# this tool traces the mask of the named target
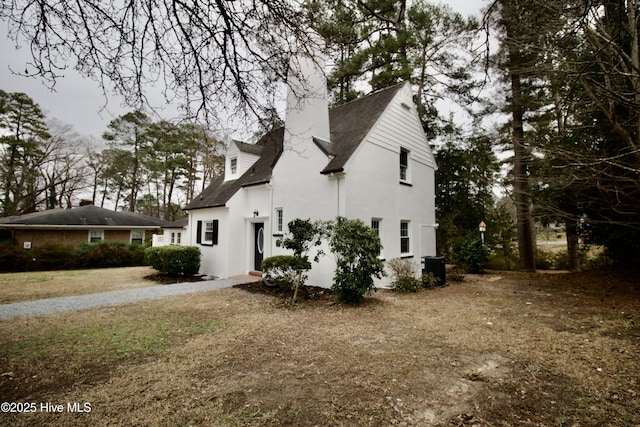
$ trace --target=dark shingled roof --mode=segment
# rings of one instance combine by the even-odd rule
[[[169,222],[162,220],[131,212],[118,212],[91,205],[84,206],[71,209],[55,209],[23,215],[10,217],[0,218],[0,226],[18,226],[22,225],[35,226],[94,226],[117,227],[140,227],[155,228],[165,226]]]
[[[240,188],[269,182],[273,167],[282,152],[284,132],[284,128],[279,128],[268,132],[255,144],[262,147],[262,152],[261,156],[252,167],[237,179],[229,181],[224,181],[224,175],[219,176],[196,198],[187,206],[187,209],[194,209],[223,206]]]
[[[251,144],[240,141],[233,141],[241,152],[244,152],[256,155],[261,155],[263,147],[259,145],[255,144]]]
[[[163,228],[183,228],[187,226],[188,224],[188,216],[185,216],[181,218],[162,227]]]
[[[332,109],[329,114],[331,144],[334,157],[321,172],[324,174],[342,171],[345,164],[379,118],[390,102],[405,83],[401,83]]]
[[[314,138],[314,142],[323,152],[329,156],[329,162],[320,173],[325,174],[343,171],[344,166],[353,153],[377,121],[390,102],[405,83],[398,84],[329,110],[330,132],[331,141],[324,141]],[[236,142],[240,150],[255,153],[261,152],[261,156],[252,167],[236,180],[224,181],[224,176],[217,177],[201,194],[188,205],[186,209],[194,209],[223,206],[240,188],[270,182],[272,171],[283,150],[284,128],[280,127],[266,134],[255,144],[256,148],[252,150],[243,143]]]

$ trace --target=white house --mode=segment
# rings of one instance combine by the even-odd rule
[[[296,81],[289,83],[285,126],[268,133],[254,144],[235,141],[227,149],[225,174],[217,179],[186,207],[189,214],[188,241],[199,246],[202,252],[201,273],[221,277],[260,272],[262,259],[287,252],[276,243],[286,230],[287,223],[295,218],[332,220],[339,216],[360,219],[378,231],[384,248],[380,256],[387,260],[400,257],[414,260],[417,266],[423,256],[436,256],[435,188],[434,175],[436,165],[418,116],[409,83],[401,83],[329,110],[324,75],[316,71],[321,64],[302,61],[297,65],[305,77],[304,87]],[[308,284],[327,287],[331,286],[336,263],[328,250],[327,255],[310,270]]]
[[[162,227],[162,234],[154,234],[152,237],[152,245],[155,246],[179,245],[186,246],[190,246],[190,243],[188,239],[189,235],[187,231],[188,224],[188,220],[187,216],[182,218]]]

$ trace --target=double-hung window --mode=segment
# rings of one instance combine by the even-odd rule
[[[375,232],[378,236],[382,244],[382,240],[381,227],[382,219],[378,218],[372,218],[371,221],[371,227]],[[383,257],[383,253],[382,252],[383,248],[382,247],[380,252],[379,257]]]
[[[89,233],[89,242],[92,243],[99,242],[103,240],[104,240],[104,231],[102,230],[90,230]]]
[[[212,246],[218,244],[218,228],[219,230],[218,220],[210,220],[206,221],[197,221],[196,239],[196,243],[207,246]]]
[[[233,175],[237,174],[237,165],[238,161],[237,157],[234,157],[230,159],[230,167],[231,175]]]
[[[144,241],[144,231],[136,230],[132,230],[131,233],[131,243],[134,244],[142,244]]]
[[[171,235],[171,245],[180,245],[181,243],[181,232],[172,232]]]
[[[401,147],[399,160],[400,174],[400,181],[404,182],[408,182],[410,177],[409,176],[409,151]]]
[[[401,254],[410,254],[410,221],[400,221],[400,249]]]
[[[284,228],[283,208],[277,208],[275,211],[275,222],[276,220],[275,229],[275,233],[278,234],[283,234]]]

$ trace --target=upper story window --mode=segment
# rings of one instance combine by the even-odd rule
[[[409,181],[409,151],[401,147],[399,160],[400,174],[400,180],[405,182]]]
[[[237,171],[238,161],[237,157],[234,157],[230,159],[230,167],[231,175],[233,175],[237,174]]]

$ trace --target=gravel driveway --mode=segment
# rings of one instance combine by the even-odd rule
[[[6,320],[18,317],[45,315],[68,311],[85,309],[147,300],[220,289],[247,282],[229,278],[206,281],[180,283],[168,285],[160,285],[136,289],[119,290],[85,295],[59,297],[0,305],[0,320]]]

